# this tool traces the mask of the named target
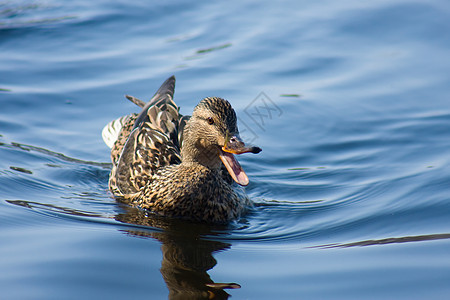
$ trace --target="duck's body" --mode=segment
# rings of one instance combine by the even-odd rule
[[[228,101],[218,98],[205,98],[195,107],[193,117],[179,115],[179,109],[173,101],[175,79],[172,75],[161,87],[147,104],[133,97],[126,97],[144,109],[139,115],[134,114],[120,118],[108,124],[103,131],[103,138],[111,148],[112,168],[109,181],[109,186],[114,195],[133,205],[148,209],[161,215],[184,218],[192,220],[221,223],[238,218],[251,203],[240,186],[233,182],[233,180],[242,185],[248,185],[248,178],[231,153],[238,154],[248,152],[258,153],[260,149],[256,147],[249,148],[240,140],[236,123],[236,115]]]

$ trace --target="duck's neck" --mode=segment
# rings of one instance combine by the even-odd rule
[[[196,163],[204,166],[210,169],[220,169],[221,165],[221,161],[219,157],[219,150],[216,146],[212,146],[206,147],[205,145],[206,143],[201,139],[192,138],[188,134],[183,141],[182,150],[181,148],[182,163]]]

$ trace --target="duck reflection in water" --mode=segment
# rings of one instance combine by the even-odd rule
[[[163,231],[152,231],[144,229],[130,229],[125,231],[132,235],[150,237],[156,239],[162,243],[161,249],[162,253],[161,273],[166,284],[169,290],[169,299],[228,299],[229,295],[224,289],[236,289],[241,287],[236,283],[215,283],[206,272],[213,268],[217,263],[216,259],[213,257],[213,253],[228,249],[230,245],[226,243],[216,241],[206,240],[203,236],[217,236],[221,226],[196,223],[180,220],[159,217],[139,209],[123,205],[124,212],[117,215],[115,219],[121,222],[160,229]]]

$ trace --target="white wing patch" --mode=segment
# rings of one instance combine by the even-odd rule
[[[123,116],[113,121],[112,121],[105,126],[102,131],[102,137],[104,141],[109,148],[113,148],[114,144],[118,138],[124,123],[128,120],[129,116]]]

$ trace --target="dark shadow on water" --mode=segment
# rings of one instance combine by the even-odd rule
[[[74,158],[67,156],[61,153],[52,151],[44,148],[26,144],[13,142],[9,144],[4,143],[0,142],[0,146],[14,148],[29,152],[33,151],[52,157],[54,157],[63,161],[81,164],[86,165],[101,167],[107,169],[111,169],[111,163],[104,163],[92,161],[88,161]],[[57,167],[52,165],[47,165],[50,167]],[[15,171],[18,168],[16,167]]]
[[[228,299],[229,295],[223,289],[230,289],[241,288],[237,283],[215,283],[206,272],[215,266],[217,262],[213,256],[213,253],[226,250],[230,247],[230,244],[205,239],[204,236],[214,236],[219,235],[218,231],[222,228],[205,224],[194,223],[178,220],[162,218],[148,213],[142,210],[126,206],[123,206],[124,212],[119,214],[115,218],[116,220],[125,223],[160,229],[162,231],[148,231],[137,229],[126,230],[126,233],[131,235],[149,237],[156,239],[162,243],[161,249],[163,257],[160,270],[163,277],[169,290],[169,299]]]
[[[218,263],[213,256],[214,253],[227,250],[231,245],[227,243],[211,240],[204,237],[214,238],[227,230],[222,226],[213,226],[206,224],[193,223],[175,219],[162,218],[136,208],[121,205],[122,211],[114,216],[115,220],[125,225],[118,230],[132,236],[156,239],[161,243],[162,259],[160,272],[169,290],[169,299],[227,299],[231,296],[224,289],[236,289],[241,287],[236,283],[215,283],[207,273]],[[46,213],[62,215],[87,221],[97,221],[101,223],[109,223],[105,216],[94,213],[31,201],[19,200],[6,200],[7,203]]]
[[[7,203],[24,207],[31,209],[39,209],[44,210],[48,212],[53,212],[66,214],[66,215],[86,217],[102,217],[102,215],[83,211],[69,208],[60,207],[55,205],[49,204],[45,204],[37,202],[32,201],[18,200],[6,200]]]
[[[366,246],[370,246],[392,244],[406,243],[413,242],[430,241],[437,240],[450,239],[450,233],[444,233],[440,234],[436,234],[413,236],[397,237],[389,238],[374,240],[367,240],[349,243],[338,243],[321,245],[317,246],[309,247],[307,248],[319,248],[321,249],[338,248],[361,247]]]

